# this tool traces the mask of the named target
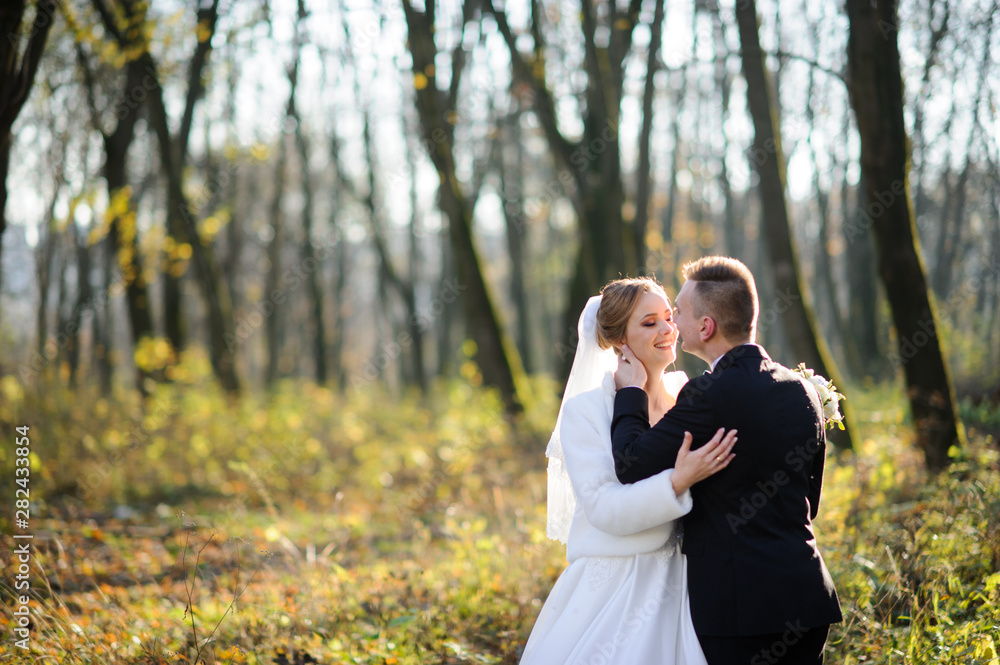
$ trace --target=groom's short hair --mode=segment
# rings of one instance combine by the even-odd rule
[[[682,274],[686,280],[695,282],[696,306],[702,311],[696,311],[694,316],[701,316],[706,313],[713,318],[726,340],[737,341],[751,338],[755,329],[758,312],[758,299],[754,278],[748,268],[737,259],[723,256],[707,256],[683,265]]]

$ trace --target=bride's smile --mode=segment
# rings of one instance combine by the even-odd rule
[[[625,342],[651,375],[660,373],[676,359],[676,346],[678,338],[678,331],[673,319],[673,311],[666,297],[660,292],[651,290],[643,294],[636,306],[628,322]]]

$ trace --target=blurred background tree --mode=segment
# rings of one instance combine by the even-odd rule
[[[56,0],[41,0],[34,8],[34,15],[30,23],[24,19],[28,3],[23,0],[12,0],[0,8],[0,32],[7,37],[0,44],[0,259],[2,259],[3,235],[7,225],[6,208],[8,195],[7,183],[13,139],[12,128],[30,94],[54,19]],[[26,34],[28,43],[22,48],[22,37]],[[2,273],[0,273],[0,287],[2,287]]]
[[[879,272],[886,289],[894,325],[900,340],[900,358],[917,434],[917,445],[924,451],[928,467],[938,471],[947,465],[950,446],[966,443],[956,409],[954,392],[939,335],[936,309],[921,259],[907,183],[909,156],[903,112],[904,102],[898,43],[898,8],[896,0],[880,0],[875,5],[851,0],[846,4],[851,26],[848,44],[850,96],[861,139],[861,171],[865,185],[862,198],[876,242]],[[950,267],[938,266],[937,276],[946,285]],[[902,356],[906,345],[923,347],[923,351]],[[996,4],[986,20],[986,35],[990,35]],[[957,239],[946,233],[939,241],[941,245],[957,243]],[[962,216],[962,203],[958,203],[952,215]],[[964,197],[965,170],[960,178]],[[979,111],[975,108],[972,121],[977,123]],[[976,106],[982,99],[976,93]]]
[[[760,338],[774,358],[790,366],[803,361],[845,385],[905,380],[920,445],[931,468],[941,468],[963,439],[958,404],[999,402],[1000,160],[997,143],[997,3],[993,0],[916,0],[868,5],[798,2],[475,0],[342,3],[338,0],[210,0],[191,5],[166,0],[4,3],[0,16],[0,145],[7,199],[0,222],[0,371],[28,384],[50,381],[141,393],[173,377],[180,353],[203,348],[226,391],[269,391],[282,380],[316,381],[343,393],[381,384],[393,393],[433,390],[435,377],[455,377],[496,387],[512,414],[529,399],[525,374],[563,378],[573,356],[576,320],[586,298],[619,274],[654,274],[675,294],[683,262],[712,252],[737,256],[755,271],[761,298]],[[698,363],[682,354],[677,367],[700,373]]]

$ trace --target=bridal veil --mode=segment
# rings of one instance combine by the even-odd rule
[[[565,404],[574,397],[602,386],[604,378],[617,369],[617,357],[612,348],[601,349],[598,342],[597,327],[597,313],[603,296],[597,295],[589,299],[579,319],[578,326],[578,344],[554,429],[546,449],[548,461],[547,478],[547,537],[566,544],[576,505],[576,500],[564,460],[560,432]]]

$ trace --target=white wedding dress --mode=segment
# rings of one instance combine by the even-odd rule
[[[691,621],[688,598],[685,556],[680,552],[676,520],[692,509],[690,492],[674,495],[668,470],[637,483],[623,486],[616,478],[611,447],[610,430],[615,391],[613,369],[616,360],[597,347],[593,324],[600,297],[594,296],[581,316],[580,343],[555,430],[547,451],[549,462],[548,536],[566,542],[568,563],[543,605],[524,650],[520,665],[707,665]],[[671,372],[663,377],[669,393],[675,396],[687,378],[682,372]],[[590,389],[573,395],[572,387]]]

